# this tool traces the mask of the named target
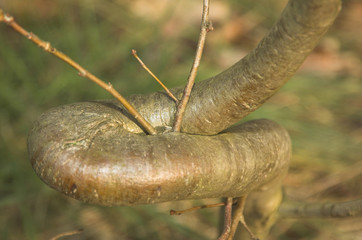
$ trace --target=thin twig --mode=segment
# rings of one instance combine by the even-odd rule
[[[251,239],[255,240],[258,239],[253,233],[247,225],[245,221],[243,212],[244,210],[246,200],[246,196],[245,196],[238,198],[238,203],[234,211],[234,214],[232,222],[230,235],[228,239],[228,240],[232,240],[234,236],[240,221],[249,234],[251,238]]]
[[[181,128],[182,119],[193,87],[199,66],[202,55],[206,37],[207,32],[213,30],[211,23],[209,20],[209,6],[210,0],[203,0],[203,11],[201,25],[201,29],[197,47],[195,58],[189,75],[187,84],[184,90],[182,98],[180,103],[178,106],[175,120],[173,128],[173,131],[180,132]]]
[[[197,206],[183,210],[170,210],[170,215],[179,215],[189,212],[195,211],[201,209],[207,208],[220,207],[225,205],[225,203],[224,202],[220,203],[212,204]]]
[[[225,211],[224,228],[223,232],[221,235],[218,239],[219,240],[226,240],[229,238],[231,230],[231,228],[232,220],[231,222],[232,216],[232,212],[233,198],[229,197],[228,199],[227,197],[227,202],[225,206]]]
[[[239,224],[239,220],[240,218],[243,214],[243,210],[245,202],[245,197],[240,197],[239,199],[238,197],[238,202],[236,208],[235,208],[233,217],[232,221],[231,230],[228,240],[232,240],[234,236],[236,231]]]
[[[0,22],[4,22],[10,26],[16,31],[24,36],[33,42],[47,52],[51,53],[63,61],[69,64],[79,72],[79,76],[87,78],[94,82],[98,85],[103,88],[115,97],[147,132],[152,135],[156,135],[156,130],[146,121],[128,101],[114,89],[111,83],[106,83],[101,80],[89,72],[69,57],[55,48],[51,46],[51,44],[42,40],[32,33],[27,31],[14,21],[14,18],[8,14],[4,14],[2,9],[0,7]]]
[[[61,233],[51,238],[50,240],[58,240],[58,239],[63,237],[70,236],[74,235],[79,234],[84,231],[82,230],[84,229],[79,229],[77,230],[76,230],[68,232]]]
[[[136,50],[132,49],[132,54],[139,62],[144,69],[160,84],[164,89],[168,95],[170,97],[178,104],[179,101],[172,93],[157,77],[144,63],[139,57],[137,54]]]

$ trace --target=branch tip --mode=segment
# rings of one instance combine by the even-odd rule
[[[147,122],[129,102],[113,88],[111,84],[107,84],[103,81],[97,77],[87,71],[75,61],[63,53],[57,50],[51,46],[50,42],[46,42],[41,39],[31,32],[27,31],[14,21],[14,18],[9,14],[4,14],[2,9],[0,7],[0,21],[2,21],[9,25],[14,30],[22,35],[47,52],[52,54],[68,64],[77,70],[79,76],[87,78],[95,83],[107,91],[120,102],[131,115],[137,119],[139,124],[145,129],[148,134],[155,135],[157,131]]]
[[[173,210],[171,209],[170,211],[170,215],[180,215],[182,214],[178,212],[180,211]]]
[[[134,49],[131,50],[133,56],[134,56],[145,70],[157,81],[166,92],[168,96],[174,100],[177,105],[179,101],[178,100],[172,93],[158,78],[144,63],[137,54],[136,50]]]
[[[61,233],[51,238],[50,240],[57,240],[64,237],[69,236],[71,236],[79,234],[83,232],[83,229],[80,229],[76,230],[67,232]]]

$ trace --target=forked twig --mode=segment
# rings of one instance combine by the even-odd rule
[[[98,85],[103,88],[115,97],[147,132],[152,135],[156,135],[156,130],[146,121],[128,101],[120,94],[114,89],[111,83],[106,83],[101,80],[97,77],[89,72],[69,57],[55,48],[51,46],[51,44],[42,40],[32,33],[27,31],[14,21],[14,18],[8,14],[4,14],[3,10],[0,7],[0,22],[4,22],[14,29],[16,31],[30,40],[40,47],[45,51],[50,53],[54,55],[74,68],[79,72],[79,76],[85,77],[96,83]]]
[[[199,66],[203,51],[207,32],[213,30],[211,23],[209,20],[209,6],[210,0],[203,0],[203,11],[201,25],[201,29],[197,47],[195,58],[189,75],[187,84],[184,90],[182,98],[179,105],[178,104],[177,111],[175,121],[173,127],[173,131],[180,132],[181,128],[182,119],[193,87]]]
[[[256,240],[258,239],[253,233],[247,225],[245,221],[243,212],[244,210],[246,200],[246,196],[244,196],[239,198],[238,199],[238,203],[235,209],[234,214],[232,221],[231,230],[228,240],[232,240],[238,227],[239,221],[247,231],[249,234],[252,240]]]
[[[195,211],[200,209],[207,208],[218,207],[225,206],[225,219],[223,231],[222,235],[217,239],[220,240],[227,240],[229,236],[231,231],[232,221],[231,222],[232,216],[232,207],[236,202],[237,204],[237,199],[229,198],[228,197],[226,202],[198,206],[183,210],[178,211],[174,210],[170,210],[170,215],[180,215],[187,212]]]
[[[179,101],[172,93],[157,77],[144,63],[139,57],[137,54],[136,50],[132,49],[132,54],[139,62],[144,69],[160,84],[164,89],[168,95],[170,97],[178,104]]]

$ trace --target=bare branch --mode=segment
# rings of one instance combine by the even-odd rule
[[[221,203],[212,204],[197,206],[183,210],[170,210],[170,215],[180,215],[185,213],[194,211],[206,208],[220,207],[225,205],[225,203],[223,202]]]
[[[51,46],[51,44],[42,40],[32,33],[27,31],[14,21],[14,18],[8,14],[4,14],[2,9],[0,7],[0,22],[3,21],[11,27],[16,31],[27,38],[40,47],[45,51],[52,54],[76,69],[81,77],[85,77],[89,79],[104,89],[116,98],[127,110],[134,118],[148,133],[152,135],[156,134],[156,130],[147,122],[129,102],[120,94],[114,89],[111,83],[106,83],[101,80],[97,77],[89,72],[69,57],[55,48]]]
[[[187,84],[184,90],[181,101],[177,108],[176,118],[173,127],[173,131],[180,132],[181,128],[182,119],[193,87],[199,66],[201,59],[205,43],[207,31],[208,32],[212,30],[212,26],[209,20],[209,6],[210,0],[203,0],[203,12],[202,16],[201,29],[198,43],[195,58],[188,79]]]
[[[246,200],[246,196],[245,196],[238,198],[238,203],[234,212],[234,214],[232,222],[230,235],[228,240],[232,240],[234,236],[236,231],[239,224],[240,221],[249,234],[251,238],[251,239],[255,240],[258,239],[253,233],[247,225],[245,221],[244,215],[243,213],[245,205]]]
[[[102,205],[130,205],[155,203],[179,200],[242,196],[255,189],[283,178],[288,168],[291,148],[289,136],[285,129],[270,120],[255,120],[229,129],[222,134],[215,136],[204,136],[179,133],[161,134],[154,136],[147,136],[126,132],[118,122],[120,118],[117,107],[106,102],[85,102],[53,108],[39,118],[29,134],[28,143],[29,154],[33,168],[45,183],[69,196],[85,202]],[[95,134],[100,128],[103,134]],[[262,173],[262,177],[258,178],[253,177]],[[95,164],[101,160],[103,164]],[[54,179],[54,171],[58,176]],[[65,155],[68,161],[63,161]],[[200,184],[201,178],[205,180]]]
[[[255,121],[225,130],[244,116],[256,109],[280,88],[294,73],[328,28],[332,24],[340,9],[341,0],[291,0],[278,22],[254,51],[228,70],[208,80],[195,84],[182,124],[182,134],[165,134],[154,136],[141,136],[133,127],[130,131],[130,120],[118,112],[119,102],[109,101],[86,103],[78,103],[53,109],[42,115],[34,125],[28,139],[29,153],[33,168],[42,179],[53,188],[79,200],[102,205],[124,205],[144,204],[186,199],[195,199],[217,197],[240,197],[250,192],[262,188],[266,191],[274,182],[283,178],[288,167],[290,154],[290,142],[287,132],[275,124],[265,120]],[[174,121],[175,103],[161,92],[147,95],[139,95],[128,98],[155,127],[170,127]],[[102,134],[96,134],[101,127],[95,127],[89,130],[88,125],[104,121],[112,127],[102,129]],[[92,141],[79,141],[69,147],[69,140],[76,139],[92,139]],[[265,202],[253,200],[258,206],[265,206]],[[259,232],[255,232],[249,219],[248,224],[258,236],[263,237]],[[181,94],[182,90],[175,89],[176,93]],[[93,164],[102,160],[102,165]],[[69,161],[64,163],[65,155]],[[53,178],[56,171],[58,178]],[[97,113],[90,116],[88,112]]]
[[[321,37],[333,23],[341,7],[341,0],[290,0],[278,21],[258,45],[257,47],[241,60],[220,74],[195,84],[192,90],[192,96],[189,100],[182,122],[182,132],[186,133],[207,135],[216,134],[239,121],[245,116],[259,108],[262,104],[282,87],[295,73],[319,41]]]

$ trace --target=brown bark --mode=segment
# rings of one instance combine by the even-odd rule
[[[215,134],[227,128],[258,108],[292,77],[309,54],[333,22],[341,7],[341,0],[293,0],[288,3],[279,20],[254,50],[245,57],[228,69],[214,77],[195,84],[183,120],[181,132],[206,135]],[[149,95],[133,96],[129,99],[147,120],[155,127],[172,126],[176,109],[173,101],[163,93],[154,93]],[[182,94],[182,88],[172,89],[175,96],[180,98]],[[137,132],[143,131],[130,122],[130,131]]]
[[[119,110],[100,103],[79,103],[53,109],[39,119],[29,138],[29,151],[34,169],[46,183],[57,190],[82,201],[103,205],[120,205],[143,204],[186,199],[197,199],[219,197],[234,197],[241,196],[267,183],[278,184],[287,171],[290,155],[290,141],[287,132],[276,124],[268,120],[257,120],[235,127],[215,136],[202,136],[171,132],[154,136],[133,134],[125,131],[117,117]]]
[[[39,176],[48,184],[59,191],[82,201],[103,205],[140,204],[187,199],[218,197],[239,197],[258,189],[266,190],[280,183],[287,170],[290,154],[290,140],[285,130],[273,122],[266,120],[253,121],[239,126],[224,130],[258,108],[284,84],[296,71],[324,33],[333,22],[340,9],[341,0],[290,0],[280,19],[270,32],[250,54],[227,70],[216,76],[195,85],[182,124],[182,133],[167,133],[173,123],[176,110],[174,102],[163,93],[133,96],[128,99],[147,121],[157,129],[160,135],[152,136],[145,135],[142,130],[120,105],[113,100],[98,102],[78,103],[53,109],[42,115],[35,124],[29,135],[28,144],[29,153],[33,167]],[[174,94],[180,98],[182,89],[173,89]]]

